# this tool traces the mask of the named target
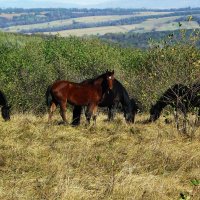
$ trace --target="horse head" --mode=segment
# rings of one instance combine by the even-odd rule
[[[156,104],[151,106],[150,113],[150,117],[149,122],[153,122],[157,120],[160,116],[161,111],[162,109],[157,102]]]
[[[10,110],[11,106],[6,105],[2,107],[1,111],[3,119],[6,121],[10,120]]]
[[[114,79],[114,70],[111,72],[107,70],[105,76],[106,74],[107,86],[108,84],[108,89],[111,90],[113,89]]]

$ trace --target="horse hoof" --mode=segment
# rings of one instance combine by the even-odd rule
[[[172,122],[173,121],[169,119],[165,119],[165,123],[167,124],[171,124]]]
[[[81,124],[79,123],[71,123],[71,126],[74,127],[79,126]]]
[[[68,125],[68,123],[63,121],[59,122],[58,121],[58,125]]]

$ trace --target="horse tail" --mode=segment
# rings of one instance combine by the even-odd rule
[[[45,97],[46,95],[46,104],[49,108],[52,100],[52,98],[51,93],[50,93],[52,85],[49,85],[46,92]]]

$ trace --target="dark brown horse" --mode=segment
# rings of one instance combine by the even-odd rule
[[[55,81],[52,85],[48,87],[46,94],[47,105],[49,106],[49,122],[51,119],[53,114],[58,104],[60,107],[60,113],[62,118],[65,124],[67,122],[66,115],[65,116],[66,106],[67,102],[71,104],[72,105],[83,106],[87,106],[87,112],[86,110],[87,117],[87,121],[89,122],[92,115],[94,121],[96,121],[96,116],[98,105],[100,102],[103,96],[106,92],[110,92],[113,86],[114,76],[114,71],[111,72],[107,71],[106,73],[101,75],[93,80],[93,84],[83,84],[71,82],[63,80]]]
[[[3,107],[1,109],[1,113],[3,118],[5,121],[10,120],[10,107],[12,106],[9,106],[5,95],[4,93],[0,91],[0,107]]]

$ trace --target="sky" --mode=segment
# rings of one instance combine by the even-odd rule
[[[104,0],[83,0],[85,1],[81,0],[76,0],[70,1],[62,0],[58,0],[61,2],[66,2],[80,4],[87,4],[85,5],[92,4],[97,4],[102,3],[107,1]]]
[[[69,3],[69,4],[86,5],[93,5],[106,2],[106,0],[20,0],[20,4],[22,4],[26,5],[27,3],[27,1],[33,3],[49,3],[47,2],[52,3],[65,4]],[[13,6],[16,2],[19,2],[16,0],[0,0],[0,8],[3,5],[7,5],[7,4],[11,5],[13,2]]]
[[[86,7],[91,8],[89,7],[106,8],[111,7],[132,8],[170,8],[189,7],[187,6],[194,7],[200,7],[200,0],[0,0],[0,8],[14,7],[29,8],[35,8],[33,7],[39,8],[50,7],[48,8],[55,7],[62,7],[66,8],[77,7],[77,8]]]

